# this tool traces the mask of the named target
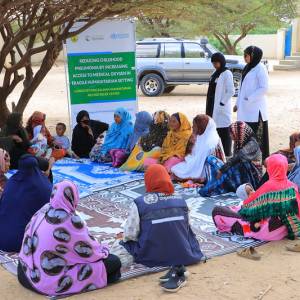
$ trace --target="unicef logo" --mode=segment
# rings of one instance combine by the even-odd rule
[[[157,194],[148,194],[144,196],[144,202],[147,204],[152,204],[157,203],[159,198]]]

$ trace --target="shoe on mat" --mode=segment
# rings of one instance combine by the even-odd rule
[[[174,293],[178,291],[178,290],[186,285],[187,281],[184,275],[180,276],[176,273],[173,273],[169,280],[161,284],[162,289],[165,291]]]
[[[179,272],[179,276],[183,274],[186,278],[189,276],[189,272],[187,271],[186,267],[182,265],[182,266],[171,267],[167,273],[159,278],[159,281],[162,283],[166,282],[171,278],[173,274],[178,274]]]
[[[286,248],[286,250],[294,252],[300,252],[300,243],[298,242],[299,243],[295,243],[291,245],[287,245]]]
[[[257,252],[255,248],[251,246],[251,247],[239,250],[238,252],[237,250],[237,255],[241,256],[242,257],[254,260],[260,260],[261,258],[261,254]]]

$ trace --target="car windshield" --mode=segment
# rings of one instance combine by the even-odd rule
[[[210,44],[206,44],[207,49],[212,53],[210,54],[213,54],[219,52],[221,52],[215,48],[215,47]]]

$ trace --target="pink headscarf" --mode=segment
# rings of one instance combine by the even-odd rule
[[[108,257],[109,251],[106,245],[102,245],[91,236],[85,223],[76,213],[76,209],[79,200],[78,189],[72,182],[64,181],[55,185],[51,196],[50,203],[45,206],[36,213],[32,218],[26,229],[21,250],[19,256],[20,262],[27,277],[35,289],[41,293],[52,296],[57,295],[64,295],[83,292],[95,289],[101,288],[107,285],[107,276],[105,267],[102,260]]]
[[[8,153],[4,150],[0,148],[0,174],[4,174],[5,170],[6,160],[5,160],[8,155]]]

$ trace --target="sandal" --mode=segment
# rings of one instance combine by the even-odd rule
[[[238,252],[237,250],[237,255],[241,256],[242,257],[254,260],[260,260],[261,258],[261,254],[257,252],[255,248],[251,246],[251,247],[239,250]]]
[[[300,252],[300,243],[294,243],[296,244],[288,245],[286,246],[286,250],[289,251],[296,252]]]

